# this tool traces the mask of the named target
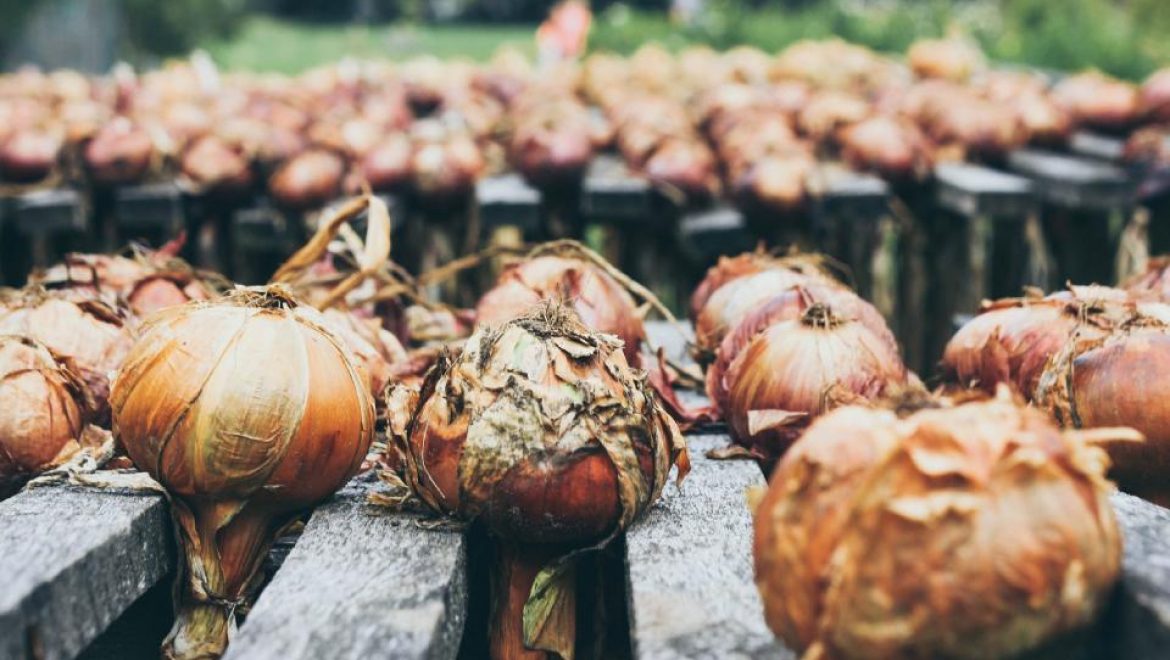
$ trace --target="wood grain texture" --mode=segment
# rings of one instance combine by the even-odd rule
[[[295,547],[264,591],[229,647],[225,658],[245,660],[277,659],[418,658],[453,658],[459,649],[466,612],[466,546],[461,532],[424,530],[416,524],[418,517],[404,514],[375,515],[365,502],[373,478],[368,475],[357,479],[315,511]]]
[[[134,494],[63,487],[48,487],[22,492],[0,504],[0,658],[71,658],[78,654],[140,596],[167,574],[174,561],[169,519],[163,497],[151,494]]]

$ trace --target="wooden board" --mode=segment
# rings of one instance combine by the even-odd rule
[[[520,227],[524,231],[533,231],[540,228],[541,220],[541,197],[539,191],[529,185],[519,174],[510,173],[484,179],[478,182],[476,190],[476,197],[479,208],[481,222],[486,229],[508,225]]]
[[[375,515],[365,502],[373,477],[359,477],[327,503],[318,508],[271,583],[263,591],[225,656],[228,660],[347,658],[453,658],[459,648],[466,614],[466,549],[463,534],[450,531],[428,531],[417,526],[417,517],[403,514]]]
[[[1131,205],[1133,198],[1133,190],[1124,170],[1110,164],[1048,151],[1031,148],[1018,150],[1009,155],[1009,168],[1032,180],[1039,195],[1045,202],[1073,209],[1098,210],[1113,210]]]
[[[940,207],[967,217],[990,216],[1020,220],[1034,208],[1033,186],[1028,179],[975,164],[963,163],[942,163],[935,168],[936,195]]]
[[[164,500],[160,495],[88,490],[63,486],[32,489],[0,502],[0,604],[0,658],[71,658],[77,655],[137,599],[167,574],[174,562],[169,517]]]

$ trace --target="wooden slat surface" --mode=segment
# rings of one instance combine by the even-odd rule
[[[463,534],[451,531],[427,531],[416,525],[416,517],[404,514],[372,515],[365,500],[373,478],[368,475],[358,478],[327,503],[316,509],[299,540],[262,594],[230,646],[225,658],[241,660],[269,659],[453,658],[459,648],[466,614],[466,549]]]
[[[88,490],[62,486],[32,489],[0,502],[0,658],[36,658],[46,660],[75,657],[139,597],[166,575],[174,562],[169,518],[164,500],[160,495]]]
[[[482,224],[488,228],[503,225],[514,225],[526,230],[536,230],[540,225],[540,209],[541,197],[539,191],[529,185],[519,174],[510,173],[483,179],[477,183],[476,196]]]
[[[1106,163],[1042,150],[1029,148],[1010,153],[1008,164],[1012,170],[1033,180],[1039,195],[1047,202],[1071,208],[1110,210],[1126,206],[1132,202],[1133,190],[1125,172],[1119,168]]]
[[[942,163],[935,168],[936,192],[938,202],[941,207],[969,217],[984,215],[1023,218],[1033,207],[1033,192],[1031,183],[1025,178],[978,165],[965,163]]]

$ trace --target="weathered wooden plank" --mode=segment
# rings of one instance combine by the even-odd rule
[[[1112,500],[1124,538],[1123,572],[1117,598],[1107,620],[1113,630],[1114,658],[1165,658],[1170,644],[1170,511],[1123,493],[1114,493]]]
[[[173,182],[160,182],[120,188],[114,192],[114,211],[118,227],[124,229],[157,229],[172,235],[186,227],[186,215],[183,194],[179,186]]]
[[[796,656],[777,641],[764,622],[761,598],[755,585],[752,555],[752,518],[745,499],[746,488],[765,484],[757,464],[744,461],[712,461],[704,453],[729,442],[723,434],[688,437],[694,469],[680,489],[669,485],[662,498],[625,535],[631,639],[635,658],[791,658]]]
[[[511,173],[483,179],[477,183],[476,196],[482,224],[486,228],[508,225],[516,226],[525,231],[533,231],[539,228],[541,223],[540,210],[541,197],[539,191],[529,185],[519,174]]]
[[[458,651],[466,615],[466,549],[463,534],[451,531],[429,531],[418,527],[415,516],[403,514],[371,515],[364,500],[372,484],[372,475],[360,477],[315,511],[296,545],[263,593],[231,644],[225,659],[335,659],[381,657],[406,658],[454,658]]]
[[[1117,162],[1121,160],[1124,151],[1125,143],[1124,139],[1083,130],[1074,133],[1069,142],[1069,150],[1074,154],[1108,162]]]
[[[1087,159],[1030,148],[1015,151],[1009,155],[1008,163],[1010,168],[1034,181],[1036,192],[1047,202],[1064,207],[1078,209],[1112,210],[1125,207],[1132,203],[1133,189],[1124,171],[1116,166]]]
[[[712,208],[686,213],[681,217],[677,226],[677,235],[678,243],[686,255],[695,261],[704,262],[710,261],[720,255],[735,254],[751,249],[754,245],[754,240],[747,228],[744,218],[741,212],[731,206],[721,205]]]
[[[1032,184],[1025,178],[974,164],[960,163],[942,163],[935,168],[936,193],[939,206],[967,217],[987,216],[1020,219],[1032,210],[1034,203]]]
[[[620,158],[610,155],[599,155],[591,162],[583,183],[582,212],[586,217],[602,221],[615,220],[635,220],[651,218],[654,208],[654,194],[648,181],[632,172]]]
[[[41,235],[72,232],[83,233],[89,230],[89,220],[88,207],[83,196],[76,190],[65,188],[30,192],[18,197],[13,201],[11,210],[15,227],[24,235]]]
[[[858,215],[869,216],[876,212],[880,213],[884,208],[890,193],[889,185],[880,178],[870,174],[853,171],[837,163],[822,163],[818,169],[821,189],[819,197],[825,213],[840,214],[847,219]]]
[[[160,495],[102,491],[61,486],[40,488],[22,492],[0,503],[0,611],[0,658],[41,658],[45,660],[74,657],[112,623],[132,603],[167,574],[174,562],[169,519],[165,502]]]

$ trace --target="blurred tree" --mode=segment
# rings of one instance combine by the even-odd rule
[[[236,29],[250,8],[250,0],[122,0],[128,45],[130,51],[161,55],[187,53],[206,38],[228,36]]]

